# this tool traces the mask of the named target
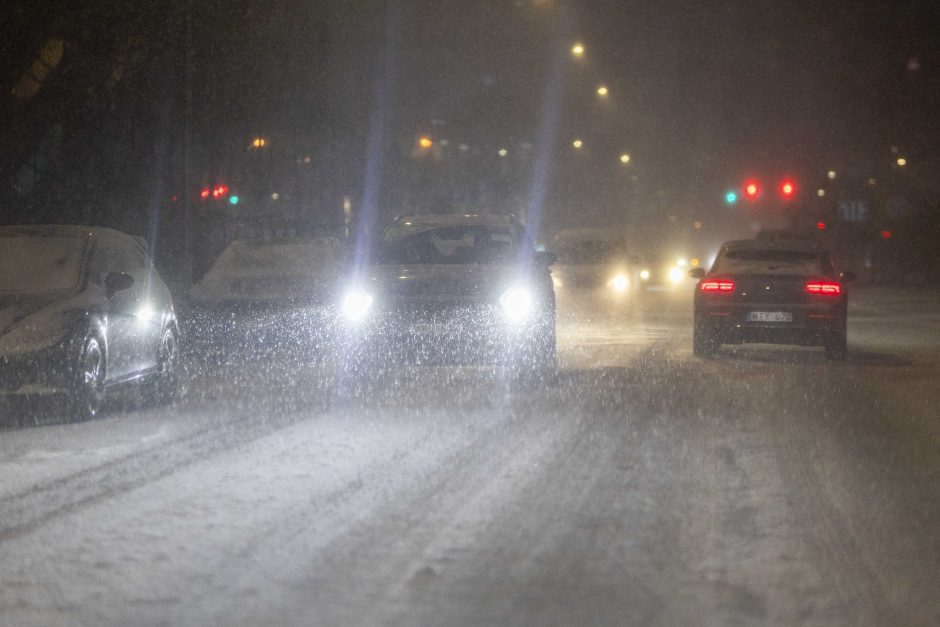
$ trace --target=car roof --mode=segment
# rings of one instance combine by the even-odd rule
[[[726,242],[722,247],[722,251],[746,251],[769,250],[782,250],[798,252],[815,253],[823,252],[817,242],[811,240],[800,238],[756,238],[752,239],[734,240]]]
[[[520,224],[514,215],[479,213],[464,213],[462,214],[427,214],[405,215],[397,217],[393,223],[397,226],[433,227],[438,226],[512,226]]]
[[[144,238],[127,234],[111,228],[80,225],[13,225],[9,226],[0,226],[0,236],[64,237],[84,238],[101,240],[120,239],[125,241],[133,240],[145,250],[149,252],[147,243]]]

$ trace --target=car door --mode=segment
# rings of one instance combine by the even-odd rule
[[[159,345],[164,309],[163,296],[161,292],[162,282],[156,273],[143,247],[133,238],[128,237],[120,243],[128,264],[125,271],[135,278],[134,285],[133,324],[130,340],[133,352],[132,367],[132,374],[141,374],[156,369],[159,356]]]
[[[124,379],[133,372],[135,360],[133,342],[136,319],[136,285],[132,285],[129,289],[119,291],[110,296],[105,306],[107,356],[106,381],[112,382]],[[130,262],[126,252],[120,246],[116,246],[113,238],[98,238],[95,243],[89,268],[89,280],[105,291],[107,276],[112,273],[126,273]]]

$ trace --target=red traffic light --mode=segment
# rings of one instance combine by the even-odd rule
[[[826,223],[822,221],[818,221],[820,222],[817,222],[816,227],[818,230],[822,231],[826,229]]]
[[[745,182],[743,189],[745,197],[751,200],[756,199],[760,194],[760,184],[756,181],[751,180]]]
[[[796,191],[796,186],[794,182],[790,179],[786,179],[780,183],[780,191],[781,195],[785,198],[792,198]]]
[[[892,231],[888,230],[882,230],[881,233],[881,237],[884,239],[890,239],[892,236]]]
[[[209,188],[203,188],[200,192],[199,197],[204,200],[209,198],[211,191]]]

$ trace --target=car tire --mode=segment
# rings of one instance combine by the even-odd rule
[[[845,330],[833,332],[827,341],[824,346],[826,357],[831,361],[844,361],[847,357],[847,335]]]
[[[161,337],[158,356],[158,372],[156,380],[155,399],[159,404],[169,404],[175,402],[179,396],[179,377],[178,373],[179,351],[178,335],[173,328],[167,327]]]
[[[77,369],[72,391],[70,395],[69,418],[74,421],[82,421],[91,419],[99,415],[104,404],[105,392],[106,357],[100,342],[96,336],[90,336],[85,341],[79,356]]]
[[[697,357],[711,359],[716,356],[720,348],[720,343],[714,333],[705,329],[699,324],[695,324],[693,328],[693,354]]]

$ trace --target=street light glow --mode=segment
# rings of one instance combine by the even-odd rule
[[[821,188],[817,190],[817,196],[820,197],[824,197],[826,194],[826,190]]]
[[[251,148],[258,149],[263,148],[267,146],[267,140],[262,137],[254,137],[251,143]]]
[[[600,85],[597,89],[597,95],[601,97],[606,97],[608,94],[608,88],[604,85]]]
[[[427,136],[421,136],[418,141],[418,145],[423,149],[428,149],[433,146],[433,142],[431,138]]]
[[[581,58],[584,55],[585,49],[582,43],[576,43],[572,46],[571,51],[572,55],[577,58]]]
[[[577,150],[579,150],[582,148],[583,144],[582,140],[578,139],[576,139],[572,142],[572,146]]]
[[[505,148],[500,148],[498,151],[498,155],[501,157],[506,157],[509,151]]]
[[[827,177],[831,180],[833,180],[837,177],[837,173],[833,170],[829,170],[827,173]]]
[[[629,154],[627,153],[622,153],[619,158],[619,159],[622,164],[626,164],[630,162],[631,158]]]
[[[899,167],[903,167],[907,165],[907,162],[906,158],[902,157],[898,157],[896,162]]]

